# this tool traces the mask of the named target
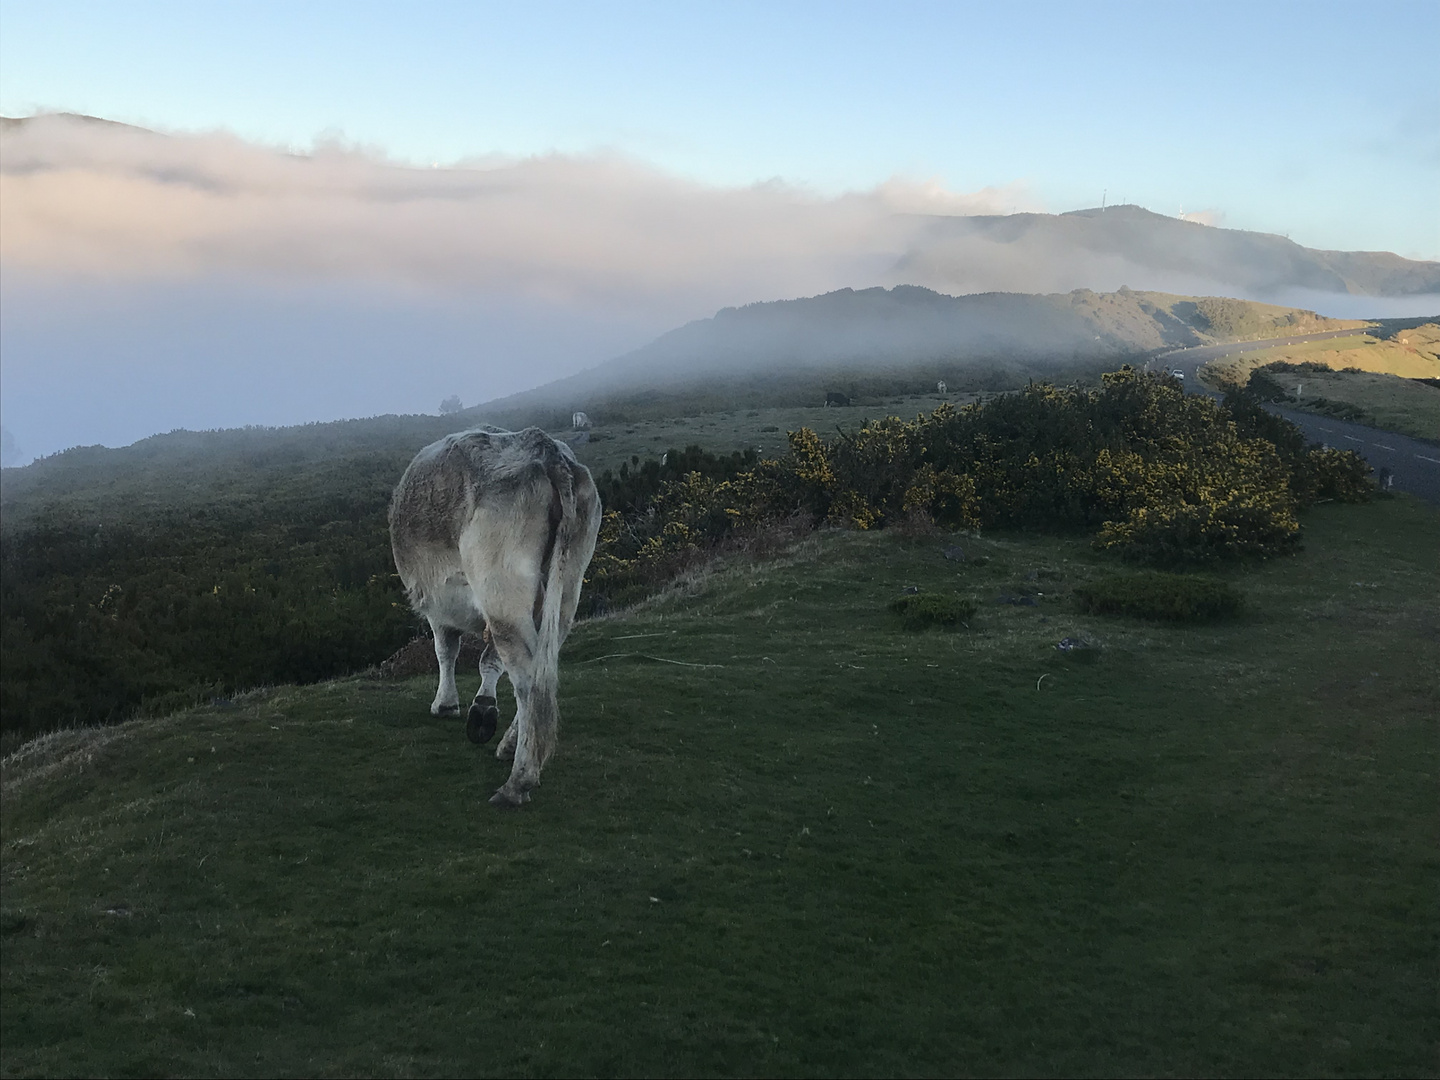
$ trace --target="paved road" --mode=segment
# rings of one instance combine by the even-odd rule
[[[1390,469],[1393,479],[1393,489],[1407,492],[1440,506],[1440,447],[1404,435],[1269,404],[1268,409],[1294,422],[1310,440],[1341,449],[1354,450],[1367,460],[1377,474],[1384,468]],[[1362,333],[1352,329],[1274,339],[1181,349],[1158,355],[1155,360],[1166,369],[1183,371],[1188,392],[1221,396],[1199,384],[1196,373],[1200,365],[1221,356]]]
[[[1378,474],[1382,468],[1390,468],[1393,478],[1393,489],[1407,492],[1440,506],[1440,447],[1396,433],[1272,405],[1267,408],[1293,422],[1302,429],[1308,439],[1341,449],[1355,450],[1368,461]]]

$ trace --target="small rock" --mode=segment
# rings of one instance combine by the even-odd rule
[[[912,595],[920,592],[919,586],[907,585],[901,588],[902,594]]]
[[[957,545],[953,545],[943,549],[943,556],[948,560],[960,562],[964,562],[966,558],[963,548]]]

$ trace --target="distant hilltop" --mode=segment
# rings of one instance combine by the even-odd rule
[[[1134,285],[1192,291],[1208,284],[1228,296],[1275,297],[1304,292],[1399,298],[1440,293],[1440,262],[1410,260],[1388,252],[1345,252],[1308,249],[1282,236],[1212,226],[1158,214],[1131,204],[1057,214],[1021,213],[999,216],[926,216],[920,233],[896,265],[895,274],[902,279],[969,292],[974,281],[997,264],[1029,268],[1051,266],[1057,282],[1073,276],[1095,285],[1118,274]]]
[[[480,407],[487,412],[549,402],[573,402],[576,408],[617,394],[739,381],[751,384],[799,375],[810,379],[913,370],[965,386],[976,368],[999,366],[1040,375],[1152,354],[1164,349],[1361,327],[1363,321],[1330,319],[1311,311],[1219,297],[1196,297],[1122,289],[1109,294],[1084,290],[1048,295],[997,293],[951,296],[913,285],[890,288],[844,289],[813,297],[728,308],[668,332],[644,347],[566,379]]]

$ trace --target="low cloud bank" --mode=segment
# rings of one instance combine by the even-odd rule
[[[4,355],[6,463],[83,443],[121,444],[170,428],[290,423],[388,412],[431,411],[450,393],[471,404],[535,386],[640,347],[663,332],[724,307],[870,286],[921,285],[946,293],[1148,289],[1294,302],[1332,314],[1420,313],[1434,298],[1326,303],[1344,284],[1284,279],[1284,270],[1227,277],[1224,260],[1174,259],[1170,240],[1141,256],[1104,238],[1117,219],[1043,215],[1021,184],[956,194],[933,182],[896,178],[867,191],[828,196],[779,181],[735,189],[701,185],[618,155],[485,159],[432,170],[401,165],[369,151],[328,143],[301,155],[219,134],[169,135],[96,120],[53,115],[5,121],[0,129],[0,347]],[[1242,235],[1157,217],[1205,239]]]
[[[932,184],[895,179],[867,192],[827,198],[778,182],[725,190],[679,179],[625,157],[605,156],[489,160],[431,170],[396,165],[370,153],[333,145],[297,156],[223,135],[173,136],[59,115],[26,120],[6,133],[0,206],[0,256],[8,266],[60,273],[163,281],[215,273],[363,282],[453,295],[500,291],[567,303],[616,304],[669,317],[708,313],[719,306],[881,281],[916,235],[918,215],[999,212],[1031,201],[1016,187],[960,195]]]

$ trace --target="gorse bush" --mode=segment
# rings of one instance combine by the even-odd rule
[[[318,506],[308,515],[291,506],[284,518],[272,505],[264,518],[252,507],[214,510],[204,522],[183,519],[99,528],[76,519],[48,519],[0,539],[0,646],[5,661],[0,700],[6,750],[18,739],[63,725],[120,721],[140,709],[161,712],[261,684],[316,681],[375,663],[411,637],[415,623],[393,572],[383,508],[343,519],[330,507]]]
[[[1282,555],[1299,541],[1298,508],[1321,498],[1358,502],[1370,496],[1369,468],[1356,454],[1308,446],[1297,427],[1261,408],[1252,395],[1234,394],[1223,403],[1184,393],[1173,381],[1127,368],[1108,374],[1097,389],[1032,384],[1020,392],[959,409],[947,404],[910,422],[892,417],[863,423],[857,431],[826,439],[807,428],[789,434],[790,453],[783,459],[754,462],[705,460],[707,470],[660,482],[647,502],[609,509],[590,581],[611,597],[692,563],[704,549],[736,539],[768,522],[800,519],[865,530],[921,521],[952,530],[995,527],[1094,532],[1096,546],[1145,562],[1178,564]]]
[[[1108,576],[1075,588],[1074,594],[1082,610],[1092,614],[1121,615],[1172,621],[1203,621],[1234,615],[1242,608],[1242,596],[1226,582],[1201,576],[1147,571],[1132,574]]]
[[[950,629],[967,624],[976,612],[976,605],[973,600],[955,595],[924,593],[899,596],[889,606],[891,611],[900,616],[902,623],[906,629],[917,630],[935,627]]]
[[[692,443],[683,450],[668,450],[661,459],[650,458],[643,461],[635,455],[615,473],[607,469],[594,479],[604,507],[628,514],[645,508],[666,483],[682,480],[694,474],[713,480],[726,480],[755,468],[760,460],[754,450],[738,451],[728,455],[716,455]]]

